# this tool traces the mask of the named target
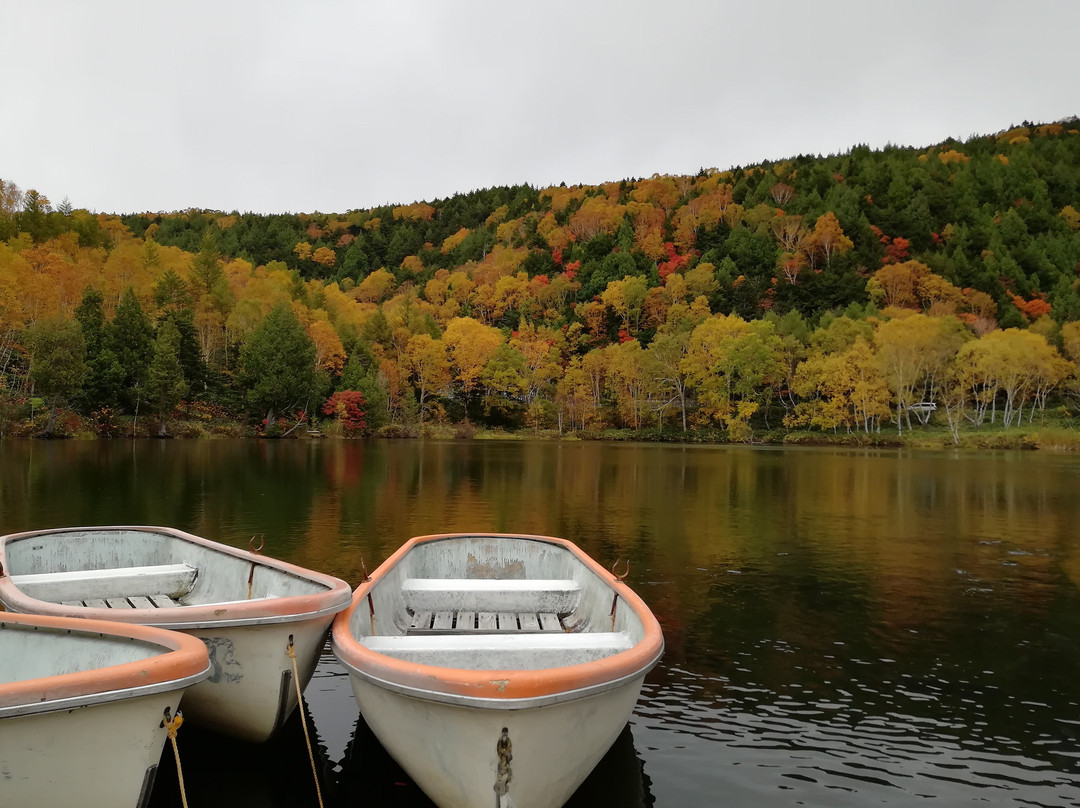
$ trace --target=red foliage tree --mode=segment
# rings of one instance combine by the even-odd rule
[[[898,237],[892,238],[886,234],[877,226],[871,225],[871,229],[878,238],[879,242],[884,246],[886,255],[883,260],[883,264],[889,264],[900,263],[908,258],[910,246],[910,240],[903,237]]]
[[[1032,299],[1028,301],[1010,291],[1006,291],[1014,304],[1029,321],[1033,321],[1044,315],[1049,314],[1052,305],[1045,300],[1045,295],[1041,293],[1034,293]]]
[[[658,264],[658,270],[660,278],[664,278],[676,271],[681,267],[689,260],[689,256],[685,255],[681,256],[677,254],[675,246],[672,242],[665,242],[664,248],[668,256],[668,260]]]
[[[342,423],[345,434],[352,435],[363,430],[365,426],[365,414],[363,408],[366,402],[363,395],[360,391],[346,390],[334,393],[323,406],[322,410],[324,414],[334,416]]]

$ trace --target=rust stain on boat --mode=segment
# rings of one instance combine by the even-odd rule
[[[466,567],[466,577],[478,579],[523,579],[527,576],[524,560],[503,560],[500,564],[497,560],[487,559],[481,561],[471,552],[467,554]]]

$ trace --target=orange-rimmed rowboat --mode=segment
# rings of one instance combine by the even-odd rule
[[[146,804],[168,731],[163,720],[174,717],[184,690],[208,678],[210,668],[204,643],[183,634],[134,625],[0,612],[0,804],[7,808],[135,808]]]
[[[622,731],[635,705],[645,674],[660,660],[664,645],[660,626],[648,607],[633,591],[568,540],[542,536],[491,534],[451,534],[419,537],[407,542],[356,589],[351,606],[334,620],[332,649],[348,670],[361,714],[385,748],[440,808],[466,808],[493,803],[501,808],[558,808],[569,798]]]
[[[297,706],[294,668],[302,690],[311,678],[334,615],[348,606],[352,590],[345,581],[288,563],[165,527],[122,526],[66,528],[18,533],[0,537],[0,604],[14,612],[115,621],[178,630],[201,639],[212,663],[210,677],[187,692],[182,706],[186,718],[207,727],[253,743],[267,740]]]

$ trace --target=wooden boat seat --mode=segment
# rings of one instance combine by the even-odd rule
[[[596,660],[630,649],[634,644],[625,632],[568,633],[560,632],[535,634],[507,633],[490,633],[439,635],[373,635],[362,638],[361,643],[370,650],[405,661],[466,669],[521,670],[579,664]]]
[[[570,579],[469,579],[407,578],[402,583],[402,591],[407,607],[414,612],[432,611],[517,612],[568,614],[576,609],[581,593],[581,586],[577,581]]]
[[[146,596],[132,596],[125,598],[90,598],[83,600],[65,600],[60,603],[66,606],[84,606],[94,608],[130,609],[175,608],[183,605],[170,596],[162,594],[157,594]]]
[[[560,632],[565,630],[558,614],[548,612],[474,611],[419,611],[412,614],[407,632],[412,635],[431,634],[449,634],[499,632],[536,633],[547,632]]]
[[[569,615],[576,609],[581,593],[581,584],[571,579],[466,579],[408,578],[403,581],[402,592],[410,616],[408,634],[452,634],[497,632],[542,633],[564,631],[560,615]]]
[[[175,601],[193,588],[198,569],[186,563],[164,565],[144,566],[15,575],[11,576],[12,583],[30,597],[54,602],[116,608],[157,608],[181,605]],[[127,602],[126,606],[120,605],[120,601]],[[118,601],[114,606],[110,600]]]

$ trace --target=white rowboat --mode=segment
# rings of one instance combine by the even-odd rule
[[[565,802],[602,757],[628,722],[646,673],[658,662],[664,649],[660,626],[646,605],[629,588],[567,540],[538,536],[452,534],[413,538],[356,590],[351,607],[336,618],[332,631],[332,649],[348,671],[363,718],[390,754],[440,808],[472,808],[493,803],[499,808],[556,808]]]
[[[167,732],[162,719],[174,715],[185,689],[205,679],[210,672],[205,646],[193,638],[175,632],[95,621],[0,613],[0,804],[7,808],[133,808],[147,804]]]
[[[183,631],[204,641],[213,668],[209,678],[186,693],[183,705],[184,716],[206,727],[252,742],[266,741],[289,716],[298,704],[290,652],[294,654],[301,689],[310,681],[333,616],[348,605],[352,591],[345,581],[166,527],[87,527],[26,532],[0,537],[0,601],[9,611],[135,623]]]

